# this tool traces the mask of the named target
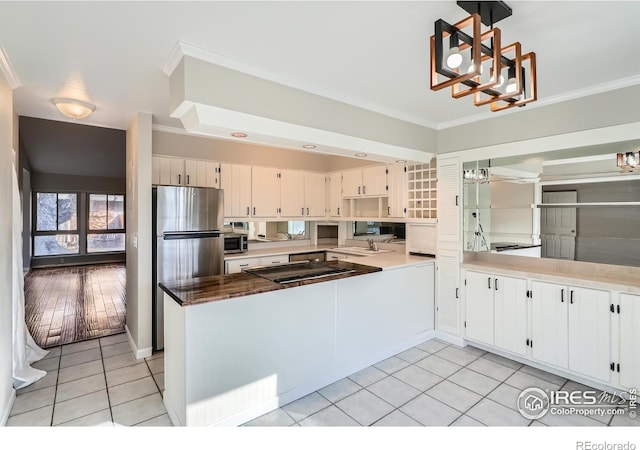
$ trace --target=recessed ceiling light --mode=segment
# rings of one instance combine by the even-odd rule
[[[247,137],[247,134],[239,132],[233,132],[235,133],[231,133],[231,136],[238,138],[243,138]]]
[[[367,154],[365,153],[358,153],[354,155],[357,157],[362,158],[367,156]]]
[[[396,160],[396,163],[405,163],[408,161],[404,160]]]
[[[316,145],[310,144],[306,144],[302,146],[303,148],[308,149],[315,149],[316,147]]]

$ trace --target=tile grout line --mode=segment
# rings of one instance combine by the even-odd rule
[[[61,367],[60,369],[62,354],[62,346],[60,346],[60,355],[57,357],[59,358],[58,362],[58,366],[56,378],[56,382],[55,386],[53,402],[52,409],[50,424],[50,427],[54,427],[53,422],[55,413],[56,405],[57,393],[59,382],[60,373]]]
[[[102,349],[102,341],[98,340],[100,352],[100,359],[102,366],[103,371],[102,371],[105,383],[105,388],[107,396],[108,408],[112,423],[115,427],[115,423],[111,404],[109,388],[107,379],[106,374],[106,368],[104,362],[104,355]]]

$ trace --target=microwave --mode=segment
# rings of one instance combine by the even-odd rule
[[[224,233],[224,253],[226,254],[246,252],[248,249],[248,244],[247,235],[243,234],[235,233]]]

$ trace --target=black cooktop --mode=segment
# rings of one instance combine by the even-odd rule
[[[281,283],[286,283],[319,278],[344,273],[354,272],[350,269],[331,266],[321,262],[302,261],[298,262],[272,266],[263,266],[244,269],[244,272],[249,273],[274,282]]]

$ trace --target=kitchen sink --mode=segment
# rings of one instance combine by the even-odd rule
[[[375,254],[391,252],[392,250],[383,249],[373,250],[363,247],[338,247],[330,249],[331,251],[344,252],[354,253],[361,254]]]

